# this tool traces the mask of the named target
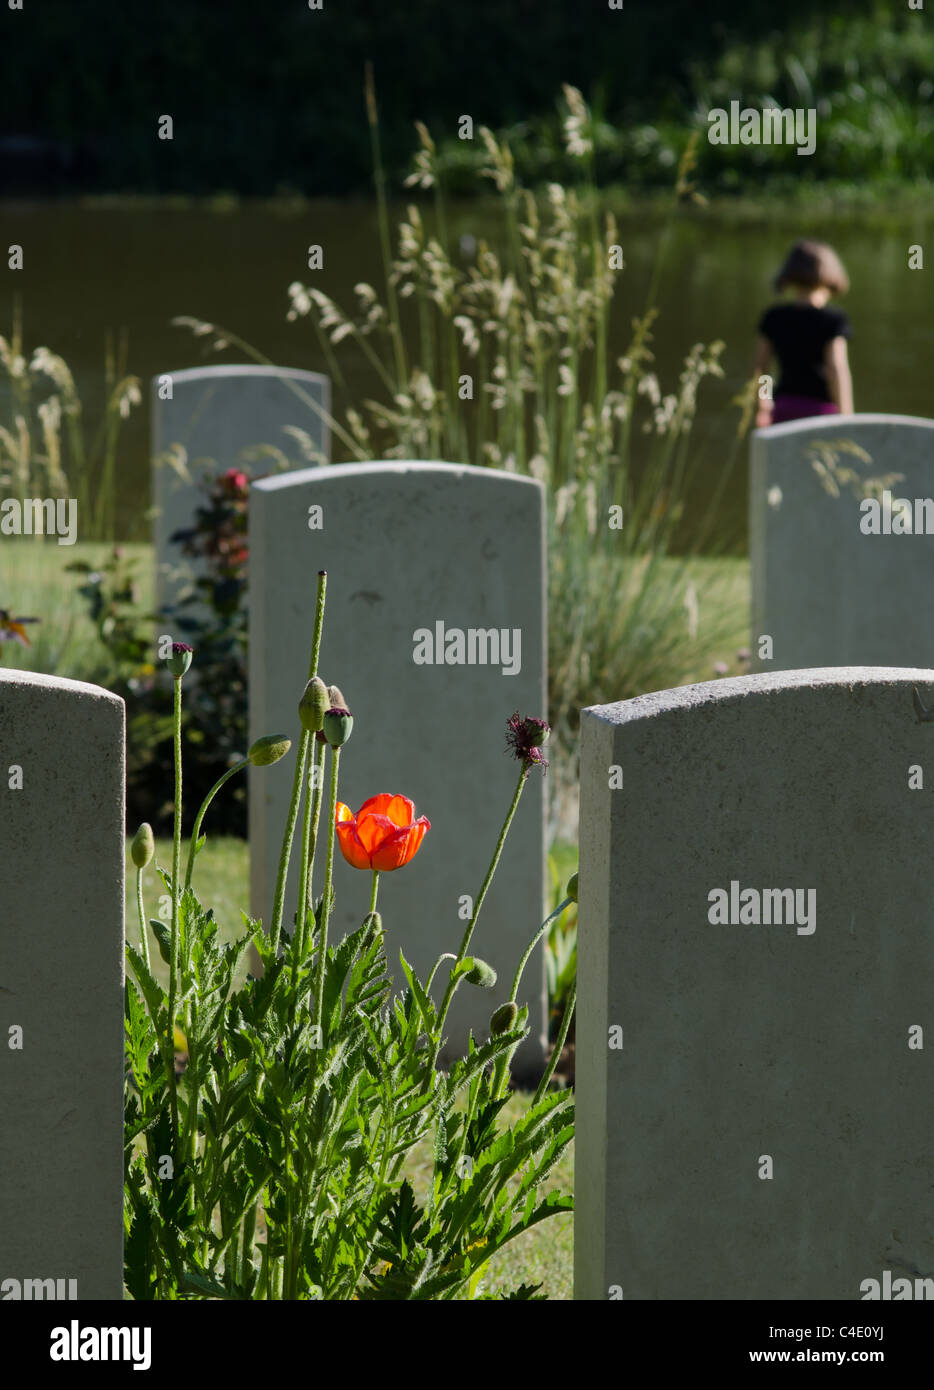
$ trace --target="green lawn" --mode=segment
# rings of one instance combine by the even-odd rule
[[[49,539],[25,538],[3,539],[0,575],[0,606],[16,616],[37,617],[39,622],[29,627],[30,648],[14,643],[5,644],[0,653],[0,664],[7,667],[40,672],[78,680],[95,680],[110,665],[88,614],[87,602],[77,592],[85,577],[67,571],[67,566],[80,561],[94,566],[101,565],[113,550],[110,545],[85,541],[64,547]],[[139,606],[143,613],[151,612],[153,600],[153,550],[149,544],[139,543],[122,546],[127,561],[134,561]]]

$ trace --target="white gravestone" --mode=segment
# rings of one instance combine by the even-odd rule
[[[934,1276],[931,1160],[934,1144],[932,1002],[934,995],[934,727],[918,715],[934,703],[934,670],[839,668],[746,676],[650,694],[583,712],[578,965],[575,1298],[642,1300],[861,1300],[886,1279]]]
[[[901,416],[871,414],[798,420],[758,431],[752,435],[750,485],[750,541],[753,663],[756,669],[771,670],[854,664],[917,666],[934,659],[934,644],[928,599],[934,564],[934,421]]]
[[[250,737],[277,731],[293,733],[293,753],[250,781],[252,912],[269,922],[298,739],[297,705],[306,681],[313,625],[317,571],[327,570],[327,604],[319,674],[340,687],[356,723],[342,758],[339,799],[356,812],[365,799],[382,792],[405,795],[432,826],[409,865],[381,876],[379,904],[386,925],[390,962],[405,987],[397,957],[400,946],[423,980],[441,952],[458,950],[470,913],[463,899],[478,894],[516,785],[520,764],[504,752],[508,718],[514,714],[546,717],[545,520],[543,488],[536,480],[482,468],[436,463],[337,464],[256,482],[250,494]],[[539,769],[531,771],[499,866],[469,948],[499,971],[495,989],[460,985],[446,1030],[455,1053],[466,1045],[466,1029],[486,1039],[491,1013],[508,995],[518,959],[544,915],[545,845],[543,778]],[[520,1001],[529,1001],[531,1035],[516,1055],[515,1076],[541,1069],[546,1022],[543,954],[539,945],[523,977]],[[367,909],[371,876],[348,866],[338,854],[333,932],[339,938],[362,921]],[[285,922],[294,917],[297,834]]]
[[[207,504],[202,481],[231,467],[241,468],[252,477],[282,466],[283,460],[270,455],[247,462],[243,452],[267,445],[281,451],[285,460],[305,459],[300,444],[285,427],[303,429],[325,463],[329,456],[329,429],[319,411],[330,412],[330,383],[326,376],[298,369],[250,365],[218,365],[165,373],[152,379],[153,539],[156,552],[156,581],[159,604],[171,604],[189,581],[203,572],[199,560],[184,555],[179,545],[169,539],[176,531],[193,525],[196,507]],[[179,445],[185,452],[184,475],[162,457]],[[171,381],[172,399],[163,399],[167,381]]]
[[[121,1300],[123,1292],[124,870],[124,706],[122,700],[97,686],[16,671],[0,671],[0,861],[3,865],[0,946],[0,1298],[64,1298]]]

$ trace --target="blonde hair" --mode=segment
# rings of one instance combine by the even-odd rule
[[[849,278],[837,254],[828,244],[813,240],[805,239],[794,243],[773,283],[774,288],[779,291],[790,285],[807,289],[826,288],[835,294],[845,294],[849,287]]]

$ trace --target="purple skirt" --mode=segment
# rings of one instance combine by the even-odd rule
[[[779,395],[774,398],[771,424],[775,425],[799,419],[839,413],[839,407],[834,403],[804,396],[790,395]]]

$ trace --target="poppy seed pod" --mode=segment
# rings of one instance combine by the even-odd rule
[[[347,742],[351,734],[353,726],[353,717],[346,708],[339,706],[333,706],[324,714],[323,727],[323,732],[332,749],[340,748]]]
[[[139,869],[144,868],[154,856],[154,837],[152,827],[148,822],[143,822],[138,829],[131,845],[131,855],[135,866]]]
[[[183,643],[172,643],[172,654],[165,659],[169,670],[175,679],[180,679],[191,666],[193,655],[193,649],[190,645]]]
[[[495,985],[497,978],[496,971],[486,962],[479,958],[473,957],[473,967],[464,975],[468,982],[483,988],[490,988]]]
[[[284,735],[267,735],[255,740],[248,752],[249,761],[255,766],[263,766],[270,765],[280,760],[289,750],[292,742]]]
[[[545,721],[534,717],[527,717],[524,721],[524,729],[526,740],[531,747],[539,747],[545,744],[551,732],[550,727]]]
[[[514,1026],[518,1012],[518,1005],[513,1001],[508,1001],[497,1009],[491,1017],[490,1024],[491,1036],[496,1036],[509,1031]]]
[[[299,704],[299,716],[304,730],[308,732],[316,732],[322,729],[324,716],[331,703],[327,686],[319,677],[315,676],[307,684]]]

